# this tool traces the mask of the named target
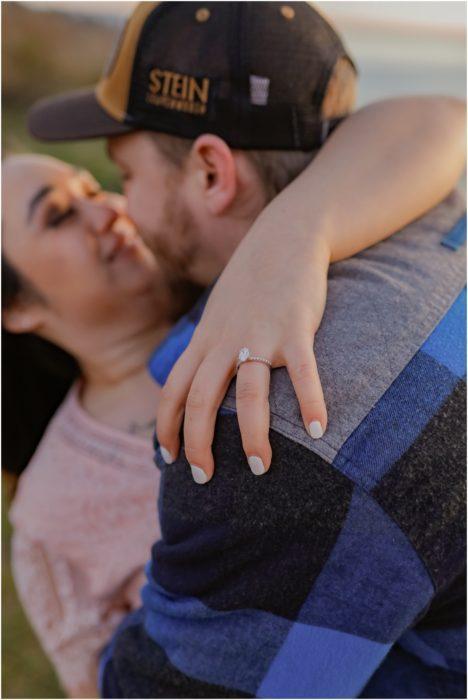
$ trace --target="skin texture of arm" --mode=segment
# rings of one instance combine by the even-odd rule
[[[255,225],[260,224],[260,218],[267,215],[272,217],[264,225],[273,223],[273,213],[298,234],[306,230],[312,217],[321,219],[332,262],[346,258],[386,238],[439,203],[456,185],[465,164],[466,113],[465,104],[457,99],[430,97],[410,97],[381,101],[364,108],[352,115],[323,147],[312,164],[264,210]]]
[[[179,432],[185,411],[184,440],[188,461],[202,472],[201,484],[210,479],[215,468],[211,448],[217,411],[234,371],[239,348],[246,346],[255,354],[268,358],[274,367],[286,366],[295,389],[306,429],[317,439],[326,431],[327,413],[313,349],[314,336],[321,322],[326,300],[328,266],[386,238],[439,203],[458,183],[465,159],[465,106],[457,99],[438,97],[410,97],[382,101],[360,109],[337,128],[308,168],[263,210],[217,282],[190,345],[176,364],[163,389],[157,417],[157,435],[167,461],[173,460],[179,451]],[[237,409],[244,451],[254,474],[266,473],[271,463],[271,447],[268,439],[269,417],[268,401],[270,374],[265,364],[247,363],[240,368],[237,379]],[[232,357],[232,369],[228,374],[219,372],[220,358]]]

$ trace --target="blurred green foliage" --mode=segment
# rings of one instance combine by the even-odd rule
[[[118,173],[116,168],[107,156],[105,141],[101,139],[64,143],[43,143],[32,138],[27,132],[26,119],[27,110],[21,106],[5,103],[3,109],[2,127],[3,151],[4,157],[10,153],[33,152],[47,154],[91,171],[104,188],[115,191],[120,191],[120,182]]]
[[[27,110],[36,99],[59,91],[94,84],[99,77],[112,45],[116,30],[103,24],[50,11],[33,11],[21,2],[3,2],[1,6],[2,14],[2,53],[3,65],[2,80],[2,133],[3,155],[22,152],[46,153],[91,171],[106,189],[120,190],[118,172],[107,156],[104,141],[100,139],[80,142],[51,144],[35,141],[27,132],[26,120]],[[2,515],[2,698],[61,698],[65,697],[52,668],[29,625],[15,592],[10,563],[10,545],[11,529],[8,522],[7,483],[3,477]]]
[[[2,133],[3,155],[21,152],[31,152],[46,153],[81,167],[88,168],[106,189],[120,190],[117,171],[107,156],[103,139],[64,143],[42,143],[32,138],[28,133],[26,123],[27,111],[36,99],[62,91],[84,87],[95,84],[102,72],[118,31],[117,27],[108,26],[85,18],[62,14],[54,11],[32,11],[23,2],[3,2],[2,7],[2,57],[3,61],[2,84]]]

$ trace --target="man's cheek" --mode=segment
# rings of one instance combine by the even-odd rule
[[[147,212],[149,208],[145,200],[134,186],[127,188],[126,193],[128,205],[128,214],[135,224],[140,233],[143,234],[151,225],[150,217]]]

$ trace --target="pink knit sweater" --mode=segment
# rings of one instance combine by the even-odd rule
[[[53,418],[32,460],[21,477],[9,516],[15,529],[12,544],[12,565],[18,593],[32,625],[56,669],[64,687],[69,692],[96,682],[96,665],[99,652],[125,614],[140,605],[140,588],[143,581],[143,568],[150,555],[151,545],[160,535],[155,505],[160,474],[152,463],[152,447],[149,440],[123,433],[98,423],[83,411],[78,402],[78,389],[75,384]]]

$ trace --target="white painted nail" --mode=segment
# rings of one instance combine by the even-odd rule
[[[190,465],[194,481],[199,484],[205,484],[208,480],[208,478],[205,472],[200,468],[194,465]]]
[[[250,468],[254,475],[259,476],[265,474],[266,470],[262,461],[260,457],[254,456],[248,457],[248,461]]]
[[[160,445],[160,449],[162,457],[165,463],[169,465],[173,463],[174,459],[169,451],[165,447],[161,446]]]
[[[319,439],[323,436],[324,432],[322,428],[321,423],[318,421],[312,421],[309,425],[309,430],[310,434],[313,439]]]

